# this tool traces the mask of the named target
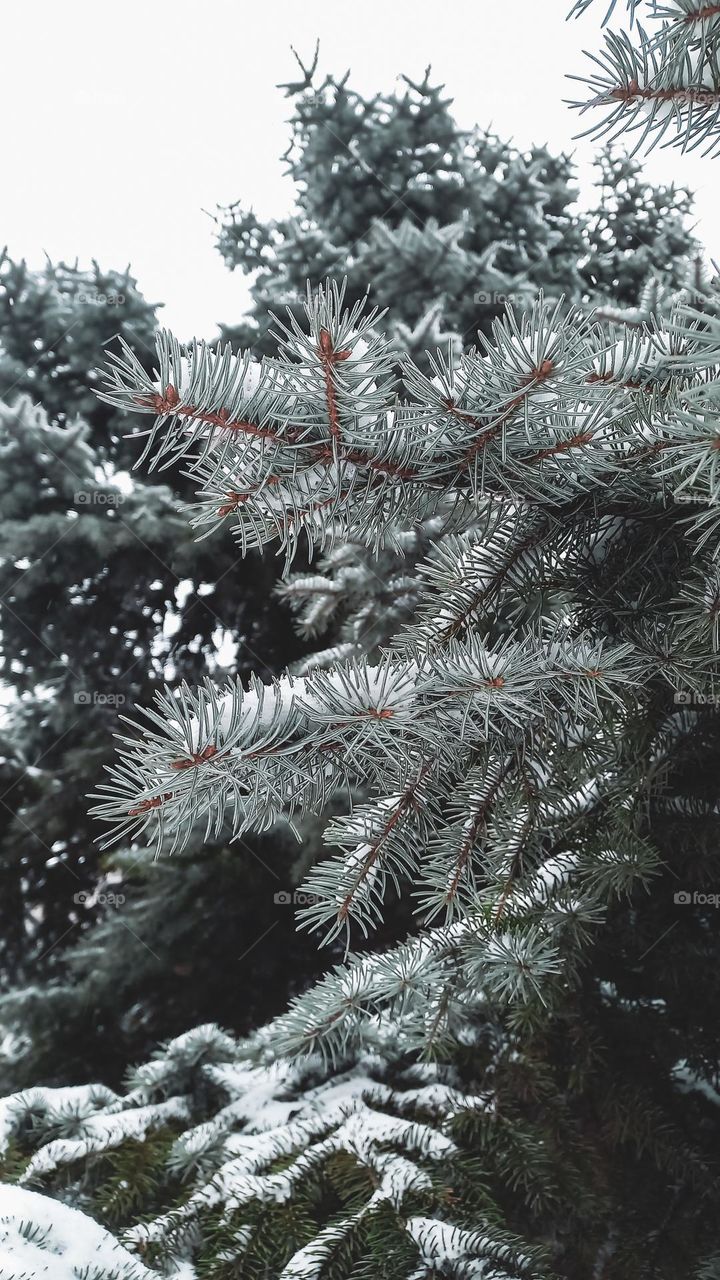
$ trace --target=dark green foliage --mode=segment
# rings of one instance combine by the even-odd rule
[[[6,248],[0,256],[0,400],[11,402],[21,393],[27,393],[36,404],[41,404],[52,421],[62,424],[80,415],[90,427],[89,443],[104,457],[119,459],[128,467],[135,461],[133,446],[121,438],[128,430],[120,417],[96,398],[96,371],[107,345],[122,335],[145,365],[151,369],[157,305],[146,302],[128,266],[125,272],[104,269],[95,261],[90,268],[48,261],[41,271],[30,270],[24,261],[10,258]]]
[[[323,1050],[331,1058],[394,1030],[395,1042],[453,1063],[465,1088],[488,1093],[486,1107],[449,1123],[470,1162],[466,1185],[484,1192],[493,1208],[483,1215],[546,1250],[554,1273],[572,1280],[601,1268],[626,1280],[672,1280],[699,1272],[716,1248],[720,1124],[716,888],[713,884],[720,732],[717,704],[717,403],[718,281],[713,282],[698,313],[679,303],[659,324],[653,340],[537,309],[520,337],[510,316],[483,364],[472,354],[451,383],[465,399],[459,427],[456,400],[409,368],[419,402],[389,411],[370,402],[367,365],[382,378],[386,351],[363,330],[359,361],[343,360],[343,409],[338,455],[356,466],[386,465],[393,515],[333,471],[322,494],[323,519],[332,505],[337,539],[321,573],[296,586],[298,598],[342,594],[347,539],[359,543],[436,511],[441,484],[467,498],[468,537],[441,529],[419,576],[404,589],[416,600],[413,631],[401,633],[370,677],[366,658],[313,672],[298,710],[289,680],[278,685],[273,746],[255,763],[256,722],[240,700],[216,703],[202,735],[224,762],[222,770],[195,757],[191,775],[161,800],[164,833],[187,824],[186,795],[199,813],[245,786],[259,827],[283,785],[320,803],[331,791],[333,767],[316,742],[340,743],[362,779],[384,792],[365,826],[360,806],[328,833],[335,850],[306,885],[319,897],[309,923],[342,928],[369,872],[384,864],[410,894],[427,885],[420,908],[447,907],[457,868],[476,858],[465,899],[404,946],[340,964],[263,1034],[277,1054]],[[163,707],[156,734],[136,749],[144,774],[128,771],[106,811],[124,824],[138,794],[165,791],[166,757],[196,744],[201,698],[189,692]],[[342,353],[356,337],[321,295],[307,310],[311,340],[297,332],[297,366],[316,394],[307,452],[314,462],[333,423],[323,395],[323,334]],[[223,456],[234,483],[259,495],[236,516],[254,534],[271,536],[277,513],[258,481],[256,452]],[[279,427],[262,447],[263,474],[296,481],[298,447]],[[413,770],[415,752],[441,752],[442,783],[427,800]],[[365,1217],[338,1231],[338,1274],[353,1275],[356,1233],[368,1226]],[[427,506],[393,483],[397,455],[412,476],[427,475]],[[234,383],[226,415],[252,429],[263,417],[259,393],[251,418]],[[200,422],[224,402],[201,365],[193,374],[209,401],[191,412]],[[129,403],[147,404],[147,387],[131,370],[121,388]],[[382,887],[364,915],[362,897],[354,924],[371,929],[382,912]],[[350,574],[347,604],[365,612],[368,597]],[[558,354],[558,388],[549,389],[545,342]],[[442,718],[444,698],[466,697],[461,716]],[[165,420],[154,437],[159,451],[177,441]],[[497,665],[511,633],[518,667]],[[388,575],[382,559],[375,597],[382,610]],[[533,667],[534,644],[551,646],[547,664]],[[409,761],[399,790],[393,751]],[[482,431],[483,474],[470,467]],[[619,433],[613,459],[606,431],[609,420]],[[425,405],[429,430],[410,435]],[[507,526],[497,508],[504,492],[512,514]],[[494,737],[503,739],[499,759],[486,757]],[[267,376],[276,413],[278,378]],[[571,427],[556,444],[568,407]],[[500,722],[504,697],[517,699]],[[460,1203],[451,1221],[467,1222]]]
[[[23,987],[0,1000],[0,1017],[18,1021],[28,1042],[8,1073],[11,1080],[56,1084],[67,1078],[77,1082],[93,1079],[93,1072],[115,1088],[121,1083],[126,1063],[149,1054],[159,1038],[175,1035],[209,1018],[246,1033],[268,1016],[282,1011],[288,997],[319,972],[324,962],[311,942],[297,933],[292,905],[277,905],[274,895],[294,882],[295,841],[279,836],[253,841],[253,847],[206,844],[157,861],[137,850],[117,854],[103,862],[109,878],[100,885],[110,902],[94,925],[92,907],[80,907],[72,944],[44,983]]]
[[[197,1208],[189,1237],[182,1218],[191,1195],[227,1167],[230,1187],[233,1133],[266,1133],[270,1143],[284,1112],[264,1118],[262,1100],[233,1118],[225,1088],[214,1083],[204,1064],[250,1066],[251,1043],[234,1047],[210,1028],[194,1033],[131,1077],[125,1106],[151,1105],[179,1095],[190,1102],[189,1128],[225,1116],[218,1141],[190,1162],[184,1122],[154,1124],[143,1141],[129,1139],[108,1150],[91,1150],[26,1184],[61,1198],[68,1194],[97,1220],[117,1231],[161,1215],[177,1215],[177,1228],[135,1247],[147,1265],[161,1268],[171,1252],[192,1247],[203,1280],[276,1280],[292,1255],[335,1224],[339,1233],[318,1274],[325,1280],[365,1280],[412,1275],[417,1255],[404,1223],[416,1213],[483,1235],[528,1260],[517,1274],[568,1279],[588,1275],[605,1254],[617,1280],[677,1280],[693,1273],[688,1261],[712,1256],[720,1207],[717,1153],[720,1136],[719,1104],[700,1089],[679,1087],[667,1046],[687,1033],[671,1006],[631,995],[632,980],[613,987],[596,979],[625,929],[619,917],[610,917],[603,945],[590,956],[584,982],[536,1033],[509,1035],[501,1029],[501,1010],[489,1008],[439,1072],[461,1088],[467,1103],[444,1120],[435,1102],[407,1104],[402,1093],[413,1081],[408,1057],[385,1061],[380,1054],[338,1067],[392,1085],[392,1098],[367,1097],[372,1111],[411,1119],[453,1139],[458,1151],[439,1161],[420,1158],[390,1134],[383,1148],[416,1161],[430,1177],[427,1189],[406,1193],[401,1212],[382,1201],[370,1215],[361,1213],[379,1184],[371,1162],[360,1160],[350,1144],[311,1164],[287,1201],[258,1196],[229,1212],[225,1203]],[[333,1077],[313,1062],[271,1092],[290,1115],[330,1116],[333,1101],[323,1101],[324,1084],[332,1089]],[[17,1125],[5,1153],[3,1177],[21,1179],[29,1156],[68,1128],[54,1119],[52,1097],[49,1110],[36,1107],[37,1121]],[[305,1141],[289,1154],[263,1158],[261,1179],[288,1171],[311,1143]],[[388,1041],[395,1056],[404,1036],[401,1025]],[[244,1099],[228,1077],[231,1098]],[[661,971],[663,947],[658,945],[657,973]],[[246,1241],[238,1260],[238,1238]]]
[[[701,248],[688,229],[688,220],[692,212],[693,199],[687,189],[672,184],[655,186],[644,180],[640,161],[609,149],[598,157],[597,195],[586,228],[588,255],[580,264],[585,290],[590,297],[622,307],[637,306],[643,287],[650,277],[661,279],[671,288],[677,288],[686,282],[688,259]]]
[[[134,1239],[134,1248],[147,1265],[162,1270],[171,1256],[191,1253],[201,1280],[275,1280],[296,1252],[315,1241],[321,1231],[331,1233],[319,1274],[326,1280],[395,1279],[417,1266],[418,1251],[405,1229],[409,1217],[435,1217],[474,1232],[483,1223],[495,1249],[507,1250],[506,1263],[520,1252],[526,1261],[520,1274],[529,1278],[550,1275],[544,1264],[545,1249],[521,1244],[503,1225],[502,1210],[487,1188],[488,1179],[470,1148],[477,1145],[477,1129],[470,1123],[451,1126],[458,1148],[440,1159],[406,1146],[400,1135],[390,1135],[371,1156],[349,1135],[323,1152],[323,1134],[331,1140],[364,1102],[348,1094],[342,1115],[332,1097],[333,1079],[314,1062],[298,1074],[265,1089],[270,1109],[233,1114],[233,1104],[243,1103],[230,1077],[220,1090],[209,1083],[214,1069],[250,1068],[241,1044],[235,1047],[214,1028],[204,1028],[173,1044],[130,1077],[125,1106],[162,1104],[168,1097],[184,1095],[190,1105],[190,1134],[204,1121],[221,1122],[216,1150],[206,1149],[202,1165],[186,1164],[192,1141],[177,1122],[152,1125],[142,1142],[132,1138],[95,1151],[92,1136],[79,1158],[62,1157],[54,1169],[22,1179],[28,1155],[45,1151],[60,1129],[67,1135],[67,1104],[50,1093],[36,1107],[37,1123],[23,1124],[24,1099],[15,1100],[18,1114],[7,1156],[7,1177],[64,1199],[66,1194],[113,1232],[146,1221],[151,1233]],[[417,1102],[403,1092],[417,1083],[403,1058],[378,1056],[343,1064],[349,1084],[357,1073],[367,1092],[392,1085],[393,1093],[372,1099],[367,1119],[383,1115],[416,1123],[427,1137],[439,1138],[446,1126],[441,1105]],[[261,1193],[264,1181],[292,1170],[303,1149],[300,1143],[291,1152],[272,1157],[272,1143],[284,1133],[281,1118],[289,1104],[290,1125],[300,1113],[319,1129],[313,1157],[290,1198]],[[203,1186],[213,1188],[213,1175],[233,1188],[233,1150],[242,1151],[242,1133],[250,1143],[268,1141],[268,1150],[258,1162],[257,1192],[244,1199],[242,1175],[236,1185],[239,1204],[196,1202],[189,1231],[184,1215]],[[425,1175],[426,1185],[399,1191],[397,1204],[377,1196],[384,1153],[402,1158]],[[88,1105],[78,1100],[76,1131],[81,1132]],[[160,1236],[152,1235],[152,1220],[159,1215],[166,1222]],[[116,1101],[109,1100],[108,1117],[119,1110]],[[263,1083],[263,1068],[256,1068],[255,1084]]]
[[[166,1170],[167,1159],[177,1134],[169,1127],[149,1134],[144,1141],[128,1141],[109,1156],[99,1156],[94,1170],[97,1184],[94,1194],[98,1209],[98,1219],[112,1230],[130,1221],[137,1215],[146,1215],[161,1210],[173,1193],[180,1194],[180,1184],[169,1185]]]
[[[159,1270],[184,1251],[204,1280],[272,1280],[306,1244],[329,1240],[317,1280],[393,1280],[402,1276],[592,1277],[596,1280],[711,1280],[717,1273],[720,1122],[716,905],[684,902],[684,888],[714,894],[720,728],[716,699],[694,697],[716,668],[717,578],[676,484],[682,479],[710,536],[716,527],[713,404],[696,378],[636,344],[626,379],[571,360],[581,321],[567,338],[561,400],[585,399],[598,382],[623,429],[647,466],[634,488],[620,457],[609,484],[602,431],[554,436],[564,408],[540,382],[547,376],[531,336],[529,372],[508,371],[492,405],[492,368],[470,383],[468,432],[488,427],[483,475],[472,477],[473,500],[509,492],[515,517],[525,495],[542,527],[533,539],[485,536],[485,564],[450,536],[416,632],[437,646],[525,634],[549,621],[629,647],[617,667],[582,669],[587,682],[620,676],[615,704],[597,710],[598,744],[584,757],[544,720],[515,715],[502,751],[518,751],[518,785],[486,805],[495,829],[472,828],[478,873],[458,914],[472,913],[472,935],[440,960],[442,920],[422,970],[400,980],[389,1012],[390,966],[353,997],[346,969],[294,1006],[289,1019],[238,1048],[212,1028],[199,1028],[131,1077],[126,1098],[103,1104],[108,1116],[177,1099],[183,1114],[111,1149],[90,1148],[39,1172],[32,1186],[74,1201],[115,1230],[132,1226],[137,1253]],[[599,207],[583,215],[573,209],[571,164],[541,148],[524,157],[487,135],[458,133],[441,90],[428,81],[366,103],[331,78],[315,90],[311,73],[289,90],[296,100],[289,164],[299,192],[295,217],[265,226],[238,206],[227,213],[219,241],[227,262],[254,274],[253,313],[231,336],[270,347],[264,312],[287,301],[297,315],[306,280],[347,273],[351,305],[372,281],[372,302],[393,304],[393,348],[419,349],[486,329],[507,295],[520,305],[537,290],[652,313],[646,288],[700,295],[686,192],[646,185],[636,164],[619,155],[601,158]],[[7,668],[24,697],[7,736],[8,783],[22,800],[2,847],[22,852],[22,877],[7,857],[7,910],[34,924],[33,947],[64,922],[57,884],[66,867],[97,886],[98,866],[87,869],[83,821],[44,865],[17,827],[64,831],[72,818],[48,768],[22,777],[21,726],[40,749],[39,708],[66,732],[72,755],[48,758],[72,780],[102,762],[107,708],[94,702],[76,738],[66,715],[74,621],[50,545],[60,535],[73,565],[73,609],[83,606],[82,677],[128,690],[128,706],[147,700],[171,664],[173,680],[218,670],[213,625],[194,616],[230,550],[218,532],[197,552],[178,530],[173,498],[183,483],[139,485],[116,510],[78,512],[71,528],[62,523],[67,484],[32,472],[33,445],[7,488],[20,531],[7,554],[9,599],[35,621],[34,637],[10,620]],[[243,853],[205,839],[200,823],[183,854],[153,862],[127,847],[102,866],[101,888],[126,895],[49,969],[44,990],[25,988],[3,1005],[33,1036],[15,1071],[38,1079],[118,1079],[118,1064],[165,1036],[209,1017],[243,1031],[304,988],[314,966],[272,897],[279,884],[254,861],[264,857],[290,886],[293,851],[274,838]],[[342,1048],[336,1072],[362,1075],[365,1128],[323,1148],[333,1075],[313,1057],[276,1088],[268,1121],[245,1072],[314,1037],[329,1040],[355,1017],[367,1056]],[[350,565],[322,643],[355,643],[354,612],[373,621],[365,651],[398,631],[389,568],[373,589],[363,554],[340,553],[294,600],[331,594]],[[4,1169],[10,1181],[69,1124],[61,1099],[44,1099],[11,1132]],[[421,1258],[407,1224],[414,1215],[484,1236],[465,1257]],[[92,489],[99,457],[73,427],[58,434],[23,405],[28,439],[65,449]],[[175,547],[183,566],[134,595],[126,517],[160,558]],[[467,1099],[458,1110],[402,1097],[409,1084],[436,1078],[414,1053],[424,1035],[438,1073]],[[232,1161],[300,1116],[319,1127],[262,1157],[248,1190]],[[394,1200],[383,1185],[383,1156],[408,1154],[427,1179]],[[227,631],[237,637],[256,615],[232,616],[232,598],[254,587],[240,569],[212,593]],[[437,1160],[391,1127],[400,1115],[457,1144]],[[380,951],[418,923],[394,905],[371,944]],[[422,387],[449,440],[457,427],[456,401]],[[533,875],[570,850],[578,862],[540,894]],[[298,652],[282,641],[264,651],[256,624],[264,677]],[[361,1142],[379,1112],[389,1134],[368,1154]],[[313,1151],[287,1198],[268,1180],[290,1174]],[[536,942],[541,923],[563,962],[553,968]],[[100,639],[114,602],[126,639]],[[174,594],[172,573],[192,583],[190,615]],[[79,573],[100,544],[103,565],[89,587]],[[136,1230],[162,1214],[171,1217],[157,1237]],[[25,925],[8,934],[18,959],[27,947]],[[26,585],[46,550],[47,581]],[[413,583],[402,588],[409,618],[419,598]],[[169,645],[159,638],[170,615],[180,620]],[[708,295],[706,324],[711,342],[717,299]],[[532,708],[532,671],[517,707]],[[449,600],[450,633],[434,624]],[[504,999],[506,972],[517,978],[514,999]],[[487,669],[478,688],[505,688]],[[264,593],[273,576],[253,561]],[[501,948],[529,941],[511,962]],[[435,814],[447,813],[448,796],[435,796]],[[157,609],[133,611],[158,591]],[[33,502],[37,526],[21,527]],[[327,1121],[334,1138],[347,1117]],[[97,1059],[79,1060],[91,1039]],[[436,890],[447,897],[443,862]],[[402,568],[416,574],[415,551]]]
[[[117,475],[138,454],[121,416],[97,400],[89,371],[104,358],[103,345],[116,330],[134,342],[140,358],[150,360],[143,344],[154,326],[154,314],[128,278],[61,267],[37,276],[5,257],[2,267],[7,336],[0,322],[0,380],[13,403],[0,405],[0,676],[10,700],[0,735],[0,985],[15,992],[3,1015],[24,1046],[18,1062],[15,1039],[2,1066],[6,1088],[38,1078],[56,1080],[105,1074],[117,1080],[128,1060],[145,1052],[151,1042],[207,1015],[199,992],[181,1020],[180,977],[192,933],[190,921],[174,935],[180,951],[172,954],[170,928],[153,982],[163,968],[178,994],[156,1005],[159,1021],[153,1032],[140,1009],[144,995],[140,978],[127,982],[127,943],[132,940],[116,900],[132,892],[122,879],[135,856],[107,884],[85,798],[92,780],[109,761],[119,714],[127,714],[167,681],[194,680],[217,665],[220,644],[238,672],[276,673],[301,650],[283,606],[272,597],[276,571],[272,555],[241,561],[225,538],[214,536],[198,544],[176,508],[189,487],[176,471],[147,481]],[[224,995],[215,1015],[243,1030],[253,1000],[225,983],[238,940],[214,933],[216,967],[202,979]],[[253,914],[247,881],[218,879],[217,898],[234,922]],[[109,894],[103,937],[116,928],[115,944],[92,952],[92,968],[81,972],[88,930]],[[283,987],[282,958],[269,938],[254,955],[255,973],[268,963],[269,985]],[[45,356],[21,383],[32,391],[17,395],[17,362],[28,357],[35,333]],[[125,302],[111,307],[88,299],[99,289],[124,291]],[[48,397],[57,417],[31,402],[30,395]],[[206,905],[216,882],[208,875],[203,894]],[[171,874],[164,889],[169,903],[176,896]],[[28,1034],[39,1037],[37,1052],[24,1044]],[[99,986],[107,993],[99,1002],[87,994]],[[191,915],[190,888],[178,873]],[[315,956],[309,943],[304,951],[311,968]],[[147,915],[158,914],[157,900],[150,901]],[[263,892],[272,904],[271,876]],[[133,895],[142,892],[130,873]],[[97,1032],[109,1034],[105,1048]]]

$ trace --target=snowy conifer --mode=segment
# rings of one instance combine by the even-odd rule
[[[720,282],[697,275],[678,297],[650,289],[637,314],[588,313],[540,298],[524,312],[509,307],[476,349],[434,351],[427,368],[406,357],[397,381],[397,343],[383,332],[387,321],[330,284],[309,292],[302,324],[294,311],[279,331],[280,354],[263,360],[158,335],[156,373],[150,376],[128,349],[113,362],[104,393],[109,404],[149,417],[142,460],[152,470],[183,463],[199,485],[191,518],[201,534],[227,526],[241,550],[276,543],[290,565],[300,545],[312,563],[287,585],[305,633],[320,636],[331,619],[338,642],[280,679],[169,688],[123,735],[117,762],[95,798],[111,839],[179,850],[199,823],[209,838],[300,825],[306,813],[327,813],[327,856],[311,869],[301,923],[348,954],[261,1032],[239,1045],[212,1026],[179,1038],[130,1078],[126,1093],[33,1090],[2,1105],[7,1171],[24,1187],[64,1199],[110,1226],[152,1275],[329,1279],[575,1276],[705,1280],[717,1274],[719,1039],[713,1008],[720,993],[713,872],[717,837],[720,428]],[[414,903],[415,923],[398,945],[366,947],[395,894]],[[42,1202],[22,1238],[64,1239]],[[702,64],[714,67],[719,35],[705,13]],[[18,1232],[19,1206],[11,1207],[6,1230]],[[667,60],[673,23],[656,46]]]

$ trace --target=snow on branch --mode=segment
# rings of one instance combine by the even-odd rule
[[[502,1003],[549,1002],[553,977],[573,978],[575,950],[608,897],[652,873],[652,854],[605,855],[633,830],[618,797],[641,790],[645,760],[623,758],[618,745],[624,727],[687,678],[684,651],[713,577],[706,568],[694,595],[647,629],[636,625],[632,593],[618,610],[591,586],[639,519],[687,520],[686,493],[703,500],[689,522],[689,535],[708,538],[718,480],[718,354],[715,285],[706,282],[707,306],[700,310],[681,299],[651,326],[611,325],[541,301],[520,317],[509,308],[479,352],[431,356],[429,373],[404,362],[405,401],[398,398],[390,349],[361,305],[343,312],[343,291],[331,285],[308,296],[306,329],[293,320],[282,331],[282,355],[259,366],[247,357],[159,337],[159,372],[153,380],[127,357],[115,363],[108,395],[113,402],[154,415],[144,455],[156,466],[187,457],[193,474],[234,500],[213,522],[230,518],[243,548],[277,538],[292,554],[301,529],[326,552],[314,572],[297,574],[285,589],[310,634],[347,610],[342,635],[298,676],[167,690],[121,740],[119,759],[97,794],[97,814],[111,825],[111,839],[148,837],[166,850],[182,846],[197,821],[212,835],[234,837],[346,803],[325,832],[331,854],[311,871],[301,923],[329,940],[378,927],[388,893],[413,892],[421,921],[445,920],[430,949],[408,943],[378,961],[350,961],[290,1010],[277,1030],[289,1053],[338,1053],[378,1018],[412,1007],[415,1041],[426,1045],[445,1035],[471,996],[467,977]],[[571,856],[568,844],[595,825],[596,857]],[[419,965],[419,985],[406,979]]]
[[[583,103],[572,103],[583,111],[600,110],[600,120],[586,131],[593,137],[607,136],[611,142],[622,135],[636,136],[636,150],[644,146],[650,149],[658,144],[680,147],[683,151],[703,147],[705,154],[716,154],[720,145],[720,7],[716,4],[703,4],[696,0],[671,0],[663,5],[644,0],[649,16],[659,22],[659,28],[651,33],[633,19],[641,6],[640,0],[629,0],[631,31],[605,32],[603,51],[592,56],[594,71],[580,79],[588,88],[590,97]],[[572,13],[585,12],[591,0],[578,0]],[[615,7],[613,2],[606,16],[606,22]]]

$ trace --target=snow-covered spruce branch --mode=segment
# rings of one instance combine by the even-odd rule
[[[112,1262],[122,1280],[147,1280],[156,1275],[195,1276],[195,1265],[213,1239],[219,1258],[257,1274],[268,1234],[274,1241],[273,1271],[287,1280],[314,1280],[350,1246],[369,1253],[369,1232],[384,1229],[387,1249],[401,1249],[408,1255],[393,1274],[420,1276],[442,1256],[447,1274],[460,1280],[481,1266],[502,1280],[520,1280],[545,1274],[536,1251],[523,1247],[471,1198],[472,1230],[467,1227],[462,1130],[494,1121],[494,1094],[464,1091],[453,1067],[407,1065],[397,1032],[375,1037],[371,1051],[342,1060],[332,1075],[317,1057],[298,1065],[282,1059],[264,1061],[270,1041],[267,1030],[240,1044],[208,1024],[178,1037],[132,1074],[124,1096],[92,1085],[77,1089],[35,1089],[3,1100],[0,1154],[5,1159],[13,1146],[22,1184],[6,1195],[2,1225],[3,1239],[30,1263],[53,1255],[60,1275],[72,1275],[71,1263]],[[56,1193],[70,1178],[81,1204],[95,1211],[122,1198],[123,1186],[118,1171],[112,1193],[93,1175],[100,1161],[121,1171],[123,1155],[141,1157],[154,1132],[170,1136],[153,1174],[159,1184],[180,1188],[174,1209],[132,1224],[119,1243],[85,1217],[25,1187]],[[294,1245],[280,1219],[281,1239],[273,1215],[304,1198],[316,1208],[303,1230],[304,1243]],[[329,1183],[348,1205],[343,1215],[323,1214],[318,1189]],[[197,1103],[210,1089],[222,1104],[209,1120]],[[352,1176],[350,1198],[342,1183]]]
[[[302,526],[310,541],[329,548],[317,572],[294,580],[297,596],[349,605],[350,658],[330,651],[314,671],[266,685],[184,688],[160,697],[140,735],[127,736],[97,809],[119,839],[145,832],[166,848],[180,845],[199,818],[213,834],[260,830],[349,796],[351,809],[327,830],[336,854],[315,869],[305,887],[314,897],[301,919],[330,938],[354,923],[366,932],[380,921],[387,892],[413,884],[423,916],[468,926],[484,956],[464,969],[494,990],[489,956],[503,957],[496,995],[518,1000],[507,937],[521,941],[532,994],[538,992],[550,924],[572,920],[563,972],[572,973],[574,948],[604,902],[653,870],[653,853],[638,843],[639,801],[652,773],[643,728],[634,755],[621,750],[622,735],[664,716],[663,699],[713,666],[702,645],[717,632],[715,572],[706,550],[695,561],[692,584],[673,608],[642,618],[631,603],[641,582],[592,588],[631,532],[660,518],[666,539],[688,521],[681,497],[701,498],[687,535],[709,541],[717,481],[717,344],[712,305],[703,313],[679,304],[654,330],[620,331],[540,303],[529,316],[496,323],[493,344],[456,362],[436,355],[432,377],[406,364],[404,403],[391,394],[388,350],[359,310],[342,313],[342,292],[329,287],[307,301],[308,331],[285,330],[286,356],[258,367],[226,350],[182,349],[165,334],[159,339],[160,373],[155,383],[127,359],[114,366],[112,399],[156,414],[145,454],[157,463],[187,455],[194,473],[233,485],[233,511],[213,506],[214,521],[232,516],[243,547],[277,536],[292,550]],[[362,653],[391,639],[381,628],[367,644],[356,616],[374,609],[373,550],[389,564],[410,550],[410,574],[399,575],[406,613],[388,648],[367,662]],[[530,886],[543,865],[570,851],[581,852],[568,902],[537,900]],[[422,1035],[432,1037],[460,996],[455,948],[444,962],[440,1004],[430,1019],[421,1014]],[[380,1011],[351,1003],[347,1021],[340,1000],[323,1024],[330,1050]],[[419,528],[430,550],[417,559]]]
[[[128,351],[113,362],[104,398],[117,406],[155,415],[143,456],[153,467],[186,458],[202,489],[196,524],[214,527],[228,518],[243,549],[280,539],[291,554],[303,532],[312,547],[349,535],[376,549],[414,524],[455,503],[466,521],[478,494],[511,496],[514,501],[559,503],[584,492],[594,482],[609,481],[619,465],[629,470],[646,459],[639,432],[662,449],[672,447],[673,410],[681,408],[689,393],[671,343],[660,334],[612,331],[569,310],[540,304],[518,319],[510,307],[481,354],[472,351],[457,360],[437,353],[431,378],[408,362],[403,372],[409,398],[398,401],[391,376],[392,357],[387,344],[371,327],[376,317],[342,311],[342,290],[329,288],[308,299],[308,334],[294,320],[285,333],[286,357],[257,365],[225,348],[215,352],[201,343],[184,349],[166,332],[158,336],[159,377],[153,382]],[[700,326],[673,313],[673,331],[682,325],[686,361],[690,361]],[[328,366],[329,347],[343,356]]]
[[[226,349],[215,353],[201,344],[182,349],[168,333],[158,337],[159,379],[153,383],[129,353],[115,361],[105,398],[117,406],[155,414],[144,455],[154,466],[187,458],[202,490],[195,520],[199,527],[214,527],[229,518],[242,549],[280,539],[291,554],[303,532],[313,547],[349,533],[375,548],[391,540],[398,526],[407,528],[453,502],[467,505],[478,492],[498,492],[533,500],[562,501],[593,479],[607,478],[621,454],[631,451],[631,438],[624,434],[628,389],[654,390],[663,356],[661,348],[636,333],[612,336],[573,313],[541,304],[518,320],[510,310],[483,354],[471,352],[458,361],[438,354],[432,379],[409,364],[403,373],[410,399],[398,401],[390,375],[391,355],[387,344],[369,326],[374,317],[342,313],[342,291],[319,291],[308,303],[308,335],[293,325],[286,333],[287,358],[256,365]],[[323,342],[344,357],[329,365]]]
[[[656,31],[648,32],[634,19],[641,5],[637,0],[628,0],[632,31],[605,32],[603,52],[592,57],[596,70],[579,79],[588,87],[591,96],[585,103],[573,103],[583,111],[600,109],[601,118],[586,131],[593,137],[608,136],[611,141],[625,134],[637,135],[636,146],[652,147],[658,144],[680,146],[684,151],[702,146],[706,153],[716,153],[720,144],[720,6],[698,0],[670,0],[665,4],[646,3],[648,15],[661,23]],[[572,13],[585,12],[592,0],[578,0]],[[615,7],[613,2],[605,20]]]
[[[262,830],[280,818],[325,806],[331,796],[356,781],[377,798],[334,824],[328,835],[344,852],[320,868],[307,886],[318,901],[306,912],[309,921],[342,929],[352,917],[367,926],[379,918],[388,882],[423,876],[422,850],[431,831],[443,832],[442,802],[452,779],[462,773],[470,753],[491,748],[486,763],[492,777],[492,750],[514,749],[519,758],[530,749],[534,730],[551,722],[558,742],[569,714],[576,725],[591,725],[644,680],[647,666],[627,646],[611,647],[579,640],[547,640],[544,646],[527,640],[519,644],[508,639],[490,648],[477,641],[452,641],[404,662],[387,657],[375,667],[347,666],[244,691],[239,681],[218,692],[209,684],[195,693],[186,688],[160,697],[140,740],[129,738],[102,796],[97,814],[114,822],[116,837],[150,828],[159,842],[181,843],[200,816],[216,834],[228,824],[235,835],[249,829]],[[445,897],[447,908],[453,903],[465,857]],[[448,848],[448,875],[454,865]]]
[[[210,810],[221,791],[236,814],[235,832],[263,826],[307,803],[321,802],[354,774],[386,776],[396,765],[398,778],[407,774],[407,765],[398,762],[397,752],[405,751],[411,763],[419,754],[456,764],[459,754],[497,739],[511,741],[533,717],[540,723],[557,718],[559,740],[564,719],[571,710],[579,723],[599,717],[603,701],[618,701],[617,691],[642,681],[645,664],[626,646],[591,645],[582,640],[548,641],[544,646],[507,640],[491,648],[476,640],[449,643],[440,650],[406,662],[387,657],[375,667],[347,666],[297,679],[288,676],[268,686],[256,681],[248,692],[235,680],[219,692],[209,683],[194,692],[187,687],[158,697],[157,710],[144,713],[158,728],[142,728],[143,740],[128,737],[123,766],[112,771],[116,785],[105,788],[115,797],[119,786],[125,792],[98,808],[99,815],[135,832],[164,822],[164,834],[184,825],[188,801],[194,815]],[[448,743],[446,736],[463,727],[462,745]],[[173,795],[165,795],[162,788],[172,783]]]
[[[570,12],[570,18],[581,16],[594,4],[600,7],[601,2],[606,10],[603,20],[604,26],[614,14],[618,5],[627,9],[631,24],[637,14],[644,6],[648,16],[659,21],[675,22],[693,28],[720,17],[720,4],[712,0],[667,0],[667,4],[659,0],[577,0]]]

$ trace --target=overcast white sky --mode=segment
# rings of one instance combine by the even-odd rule
[[[162,318],[184,338],[193,332],[210,337],[217,321],[233,322],[242,313],[247,295],[243,276],[227,272],[213,245],[213,224],[203,211],[239,197],[262,215],[280,215],[290,207],[292,191],[279,158],[286,145],[289,102],[274,85],[295,75],[289,45],[310,56],[316,37],[321,39],[321,70],[339,73],[351,66],[353,87],[366,92],[390,87],[401,71],[417,77],[429,61],[454,98],[460,123],[490,125],[522,146],[538,141],[576,152],[585,184],[593,146],[571,141],[579,120],[561,101],[574,92],[564,73],[582,70],[582,47],[597,47],[602,2],[579,22],[565,23],[568,0],[324,0],[124,0],[117,5],[88,0],[26,0],[6,7],[3,14],[3,70],[0,86],[4,138],[0,241],[36,266],[44,256],[100,260],[106,267],[132,265],[146,297],[167,303]],[[697,192],[700,231],[712,256],[720,259],[718,162],[667,150],[654,153],[645,166],[655,180],[686,182]]]

